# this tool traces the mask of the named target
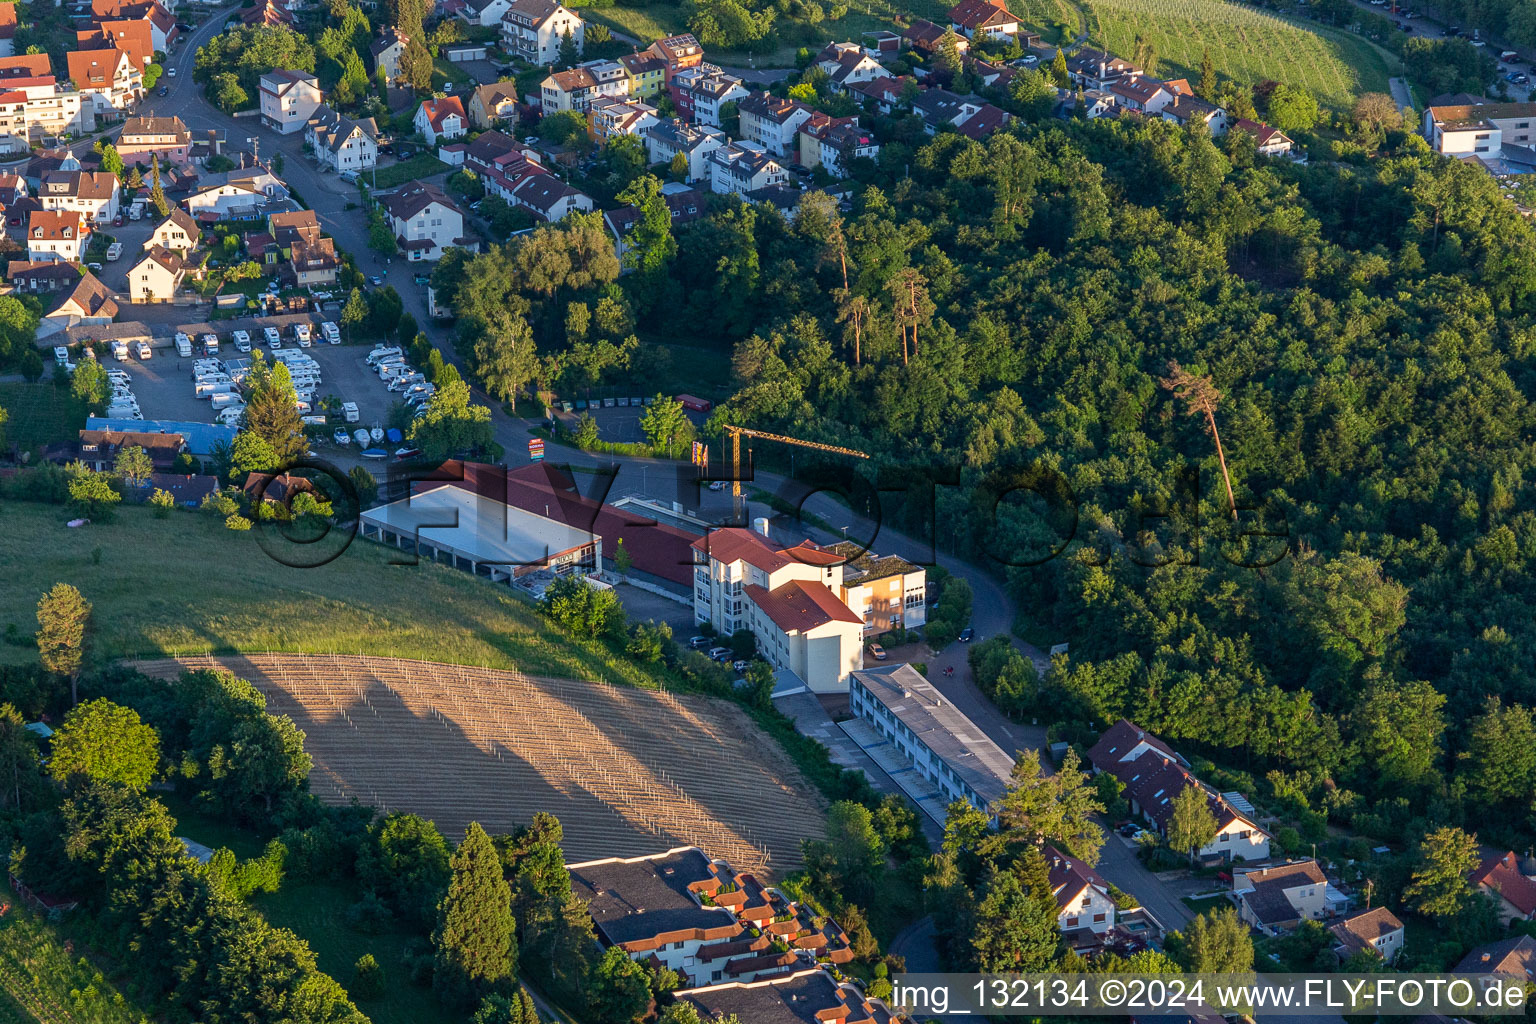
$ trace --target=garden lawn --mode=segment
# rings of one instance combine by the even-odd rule
[[[9,415],[2,428],[9,444],[14,444],[19,452],[36,452],[45,444],[75,440],[78,430],[85,427],[86,411],[67,391],[46,379],[38,383],[0,383],[0,405]]]
[[[1362,38],[1349,33],[1311,26],[1224,0],[1084,0],[1091,42],[1109,51],[1129,58],[1139,33],[1154,46],[1159,78],[1197,77],[1203,52],[1208,48],[1218,73],[1250,85],[1266,80],[1307,88],[1322,104],[1346,110],[1361,92],[1387,92],[1391,56]]]
[[[12,622],[23,637],[34,633],[36,603],[43,591],[60,580],[75,585],[94,604],[87,659],[95,665],[123,657],[246,652],[351,652],[516,669],[535,674],[656,687],[652,671],[607,650],[569,637],[507,589],[430,561],[411,566],[388,565],[409,555],[359,538],[340,556],[322,567],[298,570],[272,560],[257,541],[262,531],[230,531],[212,514],[181,510],[162,520],[144,506],[118,508],[113,522],[69,530],[66,507],[14,501],[0,506],[0,577],[18,584],[0,589],[0,631]],[[29,662],[37,657],[34,648],[0,646],[0,662]]]
[[[373,174],[364,179],[373,187],[380,189],[393,188],[411,181],[422,180],[448,171],[452,169],[430,152],[416,154],[406,160],[378,169],[375,181]]]

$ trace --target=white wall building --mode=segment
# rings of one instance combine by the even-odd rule
[[[296,71],[278,69],[261,76],[259,88],[260,109],[263,123],[282,134],[290,134],[304,130],[324,100],[318,80],[314,75]]]
[[[533,65],[551,65],[557,60],[563,39],[569,33],[579,54],[584,48],[584,23],[578,15],[554,0],[516,0],[504,8],[499,20],[504,48]]]
[[[447,247],[464,244],[463,216],[456,204],[440,189],[428,183],[415,182],[400,188],[375,195],[396,238],[397,243],[410,261],[438,260]]]

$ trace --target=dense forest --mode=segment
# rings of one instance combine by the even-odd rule
[[[1483,170],[1432,155],[1421,139],[1389,127],[1376,136],[1370,159],[1308,165],[1257,158],[1242,132],[1216,140],[1157,120],[1018,122],[984,144],[950,133],[915,143],[905,166],[884,159],[843,205],[811,193],[792,222],[770,209],[720,200],[705,219],[671,233],[653,188],[630,190],[646,227],[625,259],[633,274],[588,258],[595,223],[547,229],[452,273],[474,280],[473,302],[514,316],[515,331],[492,326],[490,308],[460,320],[461,344],[492,380],[550,382],[584,361],[593,377],[629,363],[625,334],[729,348],[740,388],[715,417],[873,452],[872,480],[937,481],[932,502],[886,494],[886,521],[935,532],[941,549],[987,561],[1006,577],[1023,611],[1016,629],[1038,643],[1071,643],[1046,680],[1016,671],[997,694],[1010,712],[1046,714],[1070,738],[1126,714],[1178,744],[1259,778],[1306,809],[1390,838],[1421,834],[1427,820],[1466,823],[1517,842],[1531,833],[1536,755],[1532,557],[1533,298],[1536,258],[1531,228]],[[609,308],[610,361],[560,327],[568,309],[595,301]],[[518,339],[513,359],[495,336]]]

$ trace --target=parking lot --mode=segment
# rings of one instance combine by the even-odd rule
[[[109,288],[121,294],[125,294],[128,286],[127,276],[130,269],[142,258],[144,246],[159,222],[152,209],[149,215],[138,221],[126,221],[122,227],[108,226],[102,230],[124,246],[120,260],[102,263],[102,270],[95,275]]]

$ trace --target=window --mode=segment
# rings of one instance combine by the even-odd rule
[[[1093,920],[1096,923],[1100,923],[1105,921],[1106,917],[1105,913],[1101,913],[1094,915]]]

